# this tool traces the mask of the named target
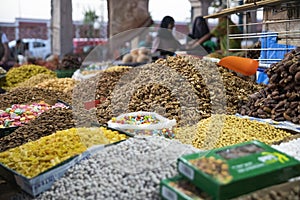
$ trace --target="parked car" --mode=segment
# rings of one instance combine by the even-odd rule
[[[23,38],[22,41],[28,49],[29,53],[29,55],[33,57],[45,59],[51,55],[51,45],[50,40],[47,40],[35,38]],[[16,46],[16,40],[14,40],[9,42],[9,48],[12,49]]]

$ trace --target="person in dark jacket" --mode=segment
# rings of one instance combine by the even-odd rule
[[[199,39],[203,38],[205,36],[210,34],[210,31],[207,23],[203,16],[199,16],[195,18],[192,29],[192,33],[190,33],[188,38],[187,49],[196,51],[198,50],[199,51],[203,50],[203,48],[208,52],[206,53],[210,53],[215,50],[216,46],[217,47],[215,43],[210,40],[210,37],[207,37],[206,40],[201,40],[201,42],[198,41],[200,41]]]

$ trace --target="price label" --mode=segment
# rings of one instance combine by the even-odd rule
[[[180,172],[184,175],[191,180],[195,179],[194,178],[194,173],[193,169],[192,169],[188,166],[185,164],[181,162],[179,162],[178,167],[178,171]]]
[[[177,194],[175,192],[164,186],[162,188],[162,195],[165,199],[170,200],[177,200]]]

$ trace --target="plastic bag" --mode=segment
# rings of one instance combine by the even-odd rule
[[[174,138],[174,129],[176,125],[176,120],[174,119],[171,120],[164,117],[154,112],[148,112],[141,111],[137,112],[134,112],[130,113],[122,114],[115,118],[111,119],[108,123],[108,127],[110,127],[116,129],[121,130],[134,135],[153,135],[164,136],[168,138]],[[150,121],[146,123],[143,123],[146,121],[142,121],[150,117]],[[137,119],[142,119],[138,122]]]

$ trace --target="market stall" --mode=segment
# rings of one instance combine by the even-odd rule
[[[130,61],[124,60],[119,66],[115,61],[91,62],[82,62],[73,56],[67,56],[54,67],[27,64],[10,69],[1,80],[1,86],[7,90],[4,94],[0,94],[0,130],[6,132],[6,128],[17,127],[0,136],[0,197],[7,198],[34,199],[217,199],[296,199],[300,197],[299,179],[300,175],[300,99],[299,95],[300,81],[300,48],[295,48],[280,60],[269,67],[266,73],[270,80],[268,84],[259,84],[251,79],[250,72],[236,70],[239,66],[232,67],[212,60],[189,55],[176,55],[152,61],[148,52],[137,48],[127,56],[132,60],[139,53],[149,57],[137,66],[125,65]],[[72,70],[72,74],[64,78],[58,70]],[[255,63],[253,59],[248,62]]]

